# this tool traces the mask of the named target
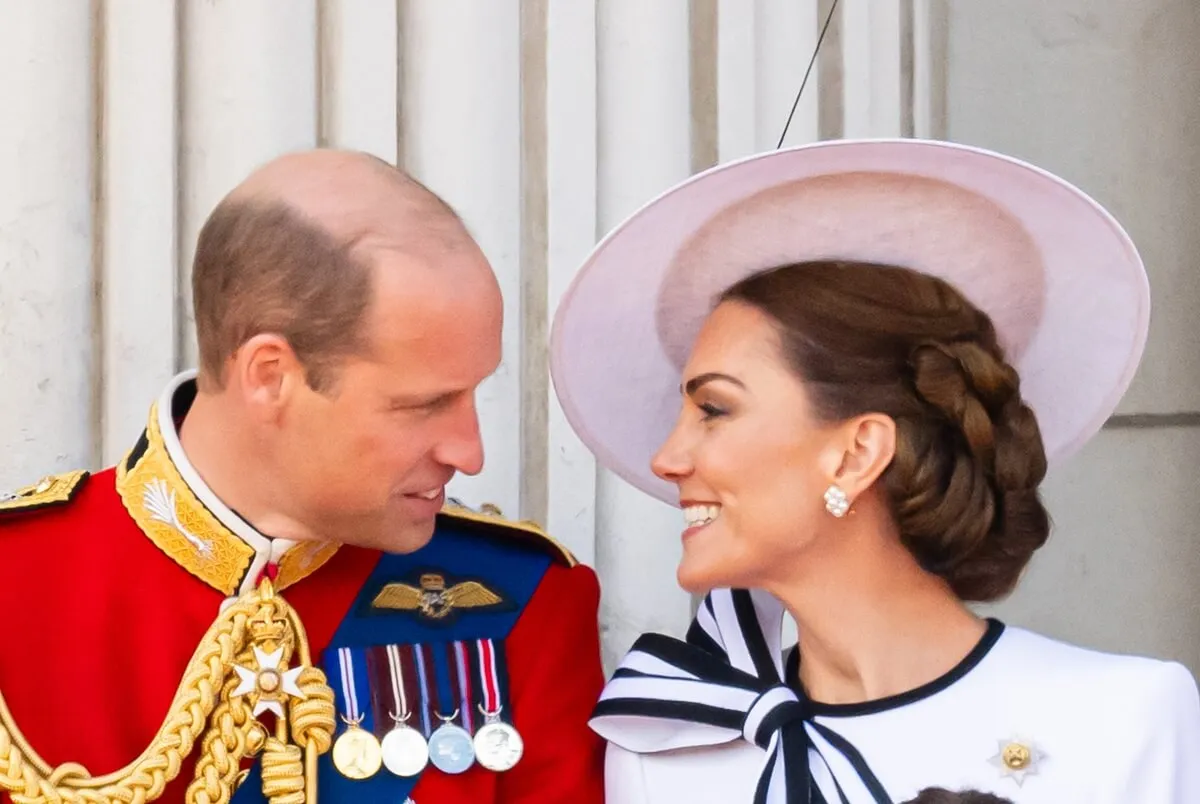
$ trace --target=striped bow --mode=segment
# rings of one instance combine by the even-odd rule
[[[840,753],[855,771],[862,788],[876,804],[893,804],[859,752],[847,740],[813,719],[805,698],[783,682],[781,640],[784,609],[775,598],[762,591],[720,589],[707,595],[684,641],[657,634],[644,635],[634,645],[603,692],[591,722],[593,729],[608,741],[633,752],[646,753],[727,743],[741,738],[762,748],[768,754],[756,788],[753,804],[824,804],[826,800],[812,771],[812,757],[819,760],[828,774],[822,774],[843,804],[850,801],[820,753],[822,746]]]

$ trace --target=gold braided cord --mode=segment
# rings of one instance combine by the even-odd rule
[[[294,744],[301,746],[312,745],[318,755],[328,752],[332,746],[334,729],[336,725],[336,705],[333,691],[326,682],[324,674],[314,667],[306,666],[299,676],[298,685],[305,694],[305,699],[293,701],[290,720],[291,738]]]
[[[161,796],[164,788],[179,773],[182,760],[190,754],[197,734],[203,729],[214,704],[213,690],[221,686],[226,668],[232,665],[234,643],[244,638],[245,622],[253,611],[251,604],[234,604],[213,624],[193,655],[164,723],[155,739],[141,756],[125,768],[95,779],[76,763],[52,770],[25,741],[0,694],[0,787],[9,792],[14,804],[34,804],[38,802],[70,802],[151,801]]]
[[[235,601],[218,616],[195,650],[158,734],[139,758],[117,772],[94,778],[77,762],[52,767],[36,754],[17,727],[1,693],[0,698],[0,790],[8,793],[14,804],[141,804],[159,799],[198,743],[200,748],[195,775],[184,800],[190,804],[227,804],[242,777],[241,759],[263,752],[264,793],[281,804],[316,804],[316,757],[330,749],[336,721],[332,692],[320,670],[312,666],[304,628],[294,610],[265,582]],[[251,712],[255,695],[232,695],[241,680],[234,667],[254,667],[255,647],[266,653],[282,649],[284,663],[295,655],[301,668],[297,682],[303,697],[286,699],[285,716],[278,719],[276,737],[270,738]]]
[[[211,804],[228,801],[236,787],[240,771],[240,757],[250,755],[252,726],[255,722],[247,705],[241,702],[233,703],[226,700],[217,706],[211,719],[211,723],[203,738],[201,752],[197,762],[193,780],[188,789],[184,800],[198,804]]]
[[[305,764],[303,754],[298,746],[284,743],[272,737],[267,743],[262,762],[262,791],[271,804],[305,804],[304,776]]]

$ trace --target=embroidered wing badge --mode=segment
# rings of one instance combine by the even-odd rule
[[[377,609],[419,612],[424,618],[437,621],[444,620],[463,610],[489,610],[502,606],[506,602],[504,598],[478,581],[468,580],[447,586],[445,576],[439,573],[430,572],[421,574],[418,587],[402,582],[392,582],[383,587],[372,602],[372,608]]]

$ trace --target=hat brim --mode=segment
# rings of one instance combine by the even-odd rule
[[[1131,383],[1146,343],[1150,306],[1148,281],[1136,247],[1120,224],[1092,198],[1064,180],[1023,161],[983,149],[943,142],[902,139],[828,141],[752,156],[699,173],[653,199],[605,236],[589,255],[560,302],[550,334],[550,367],[554,388],[569,423],[600,464],[649,495],[677,505],[677,488],[652,474],[650,459],[670,432],[679,413],[682,361],[716,294],[748,274],[771,265],[820,259],[889,261],[946,278],[990,316],[1021,378],[1023,396],[1037,415],[1048,459],[1053,465],[1073,454],[1102,427]],[[796,187],[791,203],[798,208],[819,195],[819,209],[780,209],[770,193]],[[740,208],[772,210],[740,215]],[[747,218],[767,219],[766,229]]]

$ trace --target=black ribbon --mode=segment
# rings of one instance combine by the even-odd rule
[[[829,804],[812,772],[814,758],[825,766],[840,804],[849,804],[849,799],[822,753],[817,738],[844,757],[875,804],[894,804],[860,753],[847,739],[814,719],[807,697],[783,682],[780,644],[783,608],[773,597],[756,590],[716,590],[707,596],[684,641],[653,633],[639,638],[606,687],[593,715],[592,728],[612,743],[638,753],[716,745],[744,739],[768,753],[755,790],[754,804]]]

